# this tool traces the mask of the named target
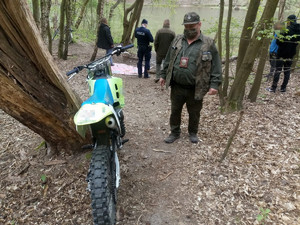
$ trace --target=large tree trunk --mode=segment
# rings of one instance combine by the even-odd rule
[[[252,36],[253,28],[256,17],[261,0],[251,0],[251,1],[248,8],[243,28],[239,45],[238,57],[236,69],[236,71],[237,73],[244,59],[245,54]]]
[[[270,40],[269,38],[265,38],[263,42],[263,44],[262,48],[259,62],[253,85],[248,96],[248,100],[249,98],[251,102],[256,102],[257,96],[259,92],[263,75],[264,70],[266,62],[268,55],[269,46]]]
[[[80,25],[84,15],[86,9],[87,3],[88,5],[89,0],[85,0],[81,8],[79,15],[75,24],[75,29],[78,29]]]
[[[0,3],[0,75],[0,108],[35,132],[42,136],[49,145],[53,151],[63,151],[70,152],[73,150],[78,150],[85,141],[81,137],[76,131],[73,122],[71,118],[80,106],[80,101],[69,87],[65,79],[59,71],[50,54],[47,50],[36,26],[27,4],[25,0],[2,0]]]
[[[133,27],[135,27],[135,24],[138,24],[143,6],[144,0],[136,0],[129,8],[125,9],[124,13],[123,26],[123,31],[122,40],[121,42],[125,45],[129,44],[130,42],[131,35],[133,31]],[[128,17],[129,13],[130,14],[129,19]],[[133,11],[131,14],[130,13],[132,11]]]
[[[94,49],[93,53],[91,57],[90,61],[94,61],[97,55],[98,48],[97,45],[98,32],[100,27],[100,22],[103,17],[103,12],[105,1],[106,0],[98,0],[97,11],[98,24],[96,37]]]
[[[40,21],[41,23],[40,19],[41,15],[40,17],[40,5],[39,0],[32,0],[32,4],[33,14],[34,19],[38,28],[40,28]]]
[[[267,0],[267,2],[260,20],[253,36],[250,42],[243,60],[239,70],[238,70],[227,99],[224,110],[228,112],[238,110],[242,108],[242,102],[245,90],[245,85],[253,66],[258,51],[257,50],[261,47],[262,43],[261,36],[261,32],[267,30],[270,25],[276,9],[279,0]]]

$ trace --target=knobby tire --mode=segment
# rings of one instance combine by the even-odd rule
[[[114,176],[115,161],[113,157],[111,157],[112,153],[108,146],[100,145],[93,150],[90,168],[89,178],[91,194],[92,206],[92,212],[94,220],[94,225],[114,225],[116,221],[116,206],[115,195],[116,191],[114,179],[115,175]]]

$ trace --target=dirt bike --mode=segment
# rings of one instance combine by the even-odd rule
[[[81,136],[85,137],[87,130],[90,129],[93,137],[93,144],[87,147],[93,148],[91,161],[87,177],[88,187],[88,191],[90,191],[92,212],[95,225],[111,225],[116,223],[116,213],[117,191],[120,181],[120,168],[117,154],[117,150],[120,149],[127,140],[123,139],[125,132],[124,115],[122,109],[124,106],[124,100],[122,78],[112,77],[110,58],[113,55],[119,55],[127,49],[133,47],[133,45],[129,45],[124,47],[115,47],[111,53],[95,61],[85,65],[76,67],[67,73],[69,80],[80,71],[83,69],[88,69],[87,80],[89,88],[89,98],[82,103],[81,107],[74,117],[74,121],[76,125],[76,129]]]

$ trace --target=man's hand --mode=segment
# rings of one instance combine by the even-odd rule
[[[216,95],[218,92],[218,90],[211,88],[210,87],[208,94],[209,95]]]
[[[160,78],[159,82],[162,87],[165,85],[165,80],[166,79]]]

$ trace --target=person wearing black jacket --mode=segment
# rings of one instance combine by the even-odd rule
[[[113,39],[111,35],[110,27],[108,25],[107,19],[102,17],[101,22],[98,32],[97,47],[100,48],[101,48],[106,50],[106,54],[110,54],[113,50],[114,46]],[[114,65],[111,57],[110,61],[112,66]]]
[[[283,38],[279,39],[276,40],[276,44],[278,45],[277,60],[276,65],[276,70],[274,75],[273,82],[271,87],[267,88],[267,91],[275,93],[282,69],[284,73],[284,77],[283,82],[280,89],[280,92],[286,92],[286,88],[290,77],[291,66],[293,62],[293,57],[295,56],[296,52],[296,48],[300,39],[300,24],[297,24],[297,17],[294,15],[290,15],[287,19],[287,32],[283,33]]]
[[[143,19],[140,27],[135,30],[135,37],[137,38],[138,48],[138,53],[137,51],[138,59],[137,67],[138,69],[138,77],[141,78],[142,76],[142,66],[143,58],[145,58],[144,78],[149,78],[148,71],[150,68],[150,63],[152,46],[149,46],[150,42],[153,42],[153,37],[149,29],[147,29],[148,21],[145,19]]]

